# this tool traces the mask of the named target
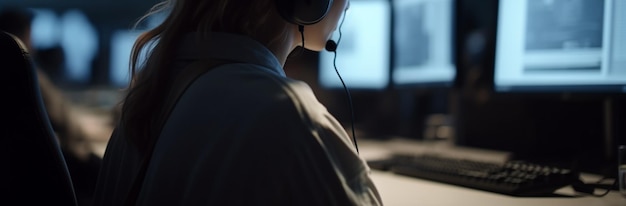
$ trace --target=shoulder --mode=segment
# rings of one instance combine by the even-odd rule
[[[190,86],[188,93],[204,96],[219,93],[224,94],[220,97],[235,97],[240,102],[249,100],[250,106],[260,106],[266,104],[276,104],[283,107],[273,106],[265,109],[276,109],[293,110],[302,113],[313,113],[326,112],[326,108],[318,101],[309,85],[305,82],[288,78],[282,74],[273,69],[258,65],[245,63],[231,63],[218,66],[213,70],[202,75]]]

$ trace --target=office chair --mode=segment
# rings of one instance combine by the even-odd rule
[[[27,50],[18,38],[5,32],[0,31],[0,96],[0,109],[4,123],[0,123],[0,150],[2,158],[0,163],[2,192],[0,194],[0,205],[54,205],[77,206],[76,198],[69,173],[58,142],[53,131],[41,96],[35,67]]]

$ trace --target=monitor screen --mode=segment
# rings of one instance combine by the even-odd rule
[[[113,86],[122,87],[127,87],[130,81],[130,75],[129,71],[130,65],[130,60],[132,48],[136,40],[140,36],[140,31],[128,30],[119,30],[114,32],[111,38],[110,43],[111,44],[110,49],[110,80]]]
[[[516,91],[577,92],[626,92],[626,1],[620,0],[500,0],[499,8],[495,65],[494,84],[497,91],[505,92]]]
[[[117,30],[111,35],[110,44],[110,61],[109,76],[111,85],[117,87],[127,87],[130,82],[130,60],[133,47],[138,37],[144,32],[157,26],[162,23],[167,16],[167,11],[153,14],[143,21],[139,22],[138,28],[134,29],[127,29]],[[139,61],[143,62],[147,57],[146,49],[139,53]],[[148,46],[154,46],[153,44]]]
[[[57,14],[51,9],[46,9],[38,8],[36,9],[32,9],[34,16],[31,27],[31,36],[33,47],[36,49],[45,49],[53,47],[59,44],[60,40],[61,33],[60,24],[60,20]]]
[[[398,86],[409,85],[407,86],[451,85],[454,81],[456,70],[453,55],[454,38],[453,37],[454,9],[453,0],[393,0],[394,20],[394,31],[393,46],[394,48],[392,78],[394,85]]]
[[[338,42],[339,44],[336,51],[336,66],[347,87],[353,89],[379,90],[387,87],[389,82],[390,37],[391,19],[390,4],[388,0],[355,0],[350,2],[350,8],[346,11],[344,21],[342,26],[337,29],[333,35],[332,39],[337,41],[339,37],[339,31],[341,31],[341,38]],[[335,54],[326,51],[320,52],[319,76],[319,80],[322,87],[329,89],[344,88],[335,70],[333,63]]]
[[[60,42],[65,53],[66,73],[67,77],[70,81],[82,84],[89,84],[91,80],[92,62],[96,55],[99,49],[98,32],[85,13],[80,10],[70,10],[63,13],[60,20],[62,29],[61,31]]]

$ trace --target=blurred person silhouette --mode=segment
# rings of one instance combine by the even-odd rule
[[[359,155],[354,142],[339,123],[316,98],[311,89],[305,82],[288,78],[283,69],[290,53],[300,47],[315,51],[323,50],[349,4],[349,0],[170,0],[156,5],[148,15],[160,12],[170,12],[163,23],[141,35],[137,40],[133,49],[131,65],[132,80],[127,95],[122,103],[121,118],[108,144],[94,199],[94,205],[331,205],[381,205],[381,199],[369,175],[369,168]],[[149,54],[145,61],[139,57],[143,54]]]
[[[98,172],[102,163],[102,159],[95,154],[89,141],[95,137],[89,137],[82,124],[80,119],[72,112],[73,102],[69,101],[62,90],[56,86],[47,74],[38,66],[37,71],[37,75],[41,93],[51,123],[58,140],[72,178],[73,183],[79,205],[88,205],[91,201],[94,191]],[[23,41],[29,51],[33,56],[36,55],[31,39],[31,24],[35,15],[29,10],[15,7],[0,9],[0,30],[13,34]]]

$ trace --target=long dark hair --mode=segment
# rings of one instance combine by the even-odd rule
[[[278,14],[273,0],[169,0],[158,4],[143,18],[158,12],[169,12],[167,18],[158,26],[142,34],[135,43],[132,52],[130,70],[132,76],[130,86],[127,94],[120,106],[122,107],[119,125],[123,134],[141,153],[145,153],[149,142],[160,135],[154,129],[157,125],[156,121],[172,82],[171,76],[168,70],[171,66],[178,39],[185,33],[194,32],[201,34],[209,32],[226,32],[239,34],[251,37],[270,48],[275,44],[283,44],[289,32],[286,21],[276,21]],[[144,61],[140,57],[145,51],[148,58]]]

